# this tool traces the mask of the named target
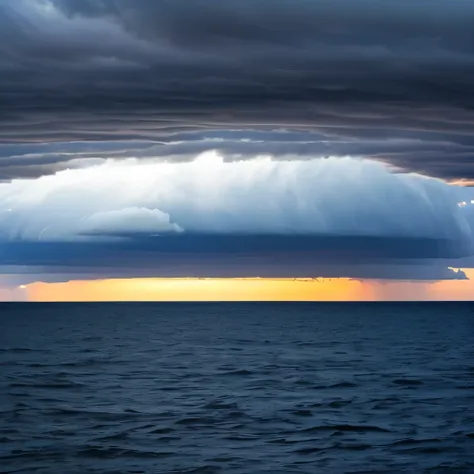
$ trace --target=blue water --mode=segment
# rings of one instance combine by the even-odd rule
[[[393,472],[474,473],[474,303],[375,304],[116,304],[0,305],[0,472],[81,474],[86,473],[345,473]]]

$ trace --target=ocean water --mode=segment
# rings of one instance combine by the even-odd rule
[[[387,472],[474,473],[474,303],[372,304],[223,304],[7,304],[0,306],[0,473],[243,473],[360,473]]]

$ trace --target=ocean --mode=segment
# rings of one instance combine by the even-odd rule
[[[0,309],[0,473],[82,474],[87,473],[223,473],[227,474],[292,473],[474,473],[474,303],[212,303],[156,304],[150,303],[108,304],[1,304]]]

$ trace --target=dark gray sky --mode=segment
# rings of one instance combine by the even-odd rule
[[[448,181],[474,178],[474,3],[462,0],[4,0],[0,2],[0,181],[0,220],[3,241],[66,241],[88,234],[84,247],[96,245],[90,235],[152,234],[162,232],[278,235],[285,233],[368,238],[427,238],[458,243],[465,258],[472,246],[472,215],[456,205],[462,199],[471,200],[471,194],[437,180],[413,180],[410,175],[389,172],[412,172]],[[210,151],[224,162],[220,165],[204,160],[195,168],[166,168],[185,164]],[[260,169],[252,164],[262,154],[281,164]],[[0,264],[34,265],[21,254],[16,261],[5,257]],[[385,276],[383,271],[359,267],[359,274]],[[369,159],[386,163],[390,168],[367,165]],[[431,274],[453,276],[444,266]],[[429,260],[454,257],[441,251]],[[284,252],[294,252],[295,242],[290,242]],[[427,273],[412,269],[413,279]],[[387,273],[403,278],[398,268]],[[161,174],[156,180],[148,180],[149,173]],[[129,174],[131,182],[122,182],[124,172]],[[285,167],[288,162],[301,163],[294,168]],[[122,161],[135,171],[123,171]],[[56,254],[53,265],[62,264]],[[144,175],[142,166],[152,166]],[[329,157],[327,166],[319,159]]]
[[[307,156],[352,154],[373,157],[409,169],[446,178],[474,178],[473,158],[474,140],[474,3],[463,0],[211,0],[3,0],[0,4],[0,144],[16,142],[19,146],[0,149],[2,176],[39,174],[70,158],[68,150],[100,156],[136,149],[125,141],[138,139],[139,155],[190,157],[197,151],[214,147],[206,138],[215,131],[242,130],[227,136],[220,147],[230,155],[252,155],[262,150],[262,143],[240,142],[242,138],[256,139],[254,130],[299,129],[304,133],[276,133],[262,137],[274,155],[301,154]],[[46,144],[40,149],[28,148],[33,155],[23,158],[30,170],[23,170],[8,158],[22,156],[27,142]],[[69,141],[98,141],[96,148]],[[48,143],[61,142],[59,147]]]

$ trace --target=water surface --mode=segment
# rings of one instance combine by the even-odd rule
[[[47,473],[223,473],[227,474],[290,473],[350,473],[393,472],[474,473],[474,305],[469,303],[373,304],[241,304],[7,304],[0,306],[0,472]]]

